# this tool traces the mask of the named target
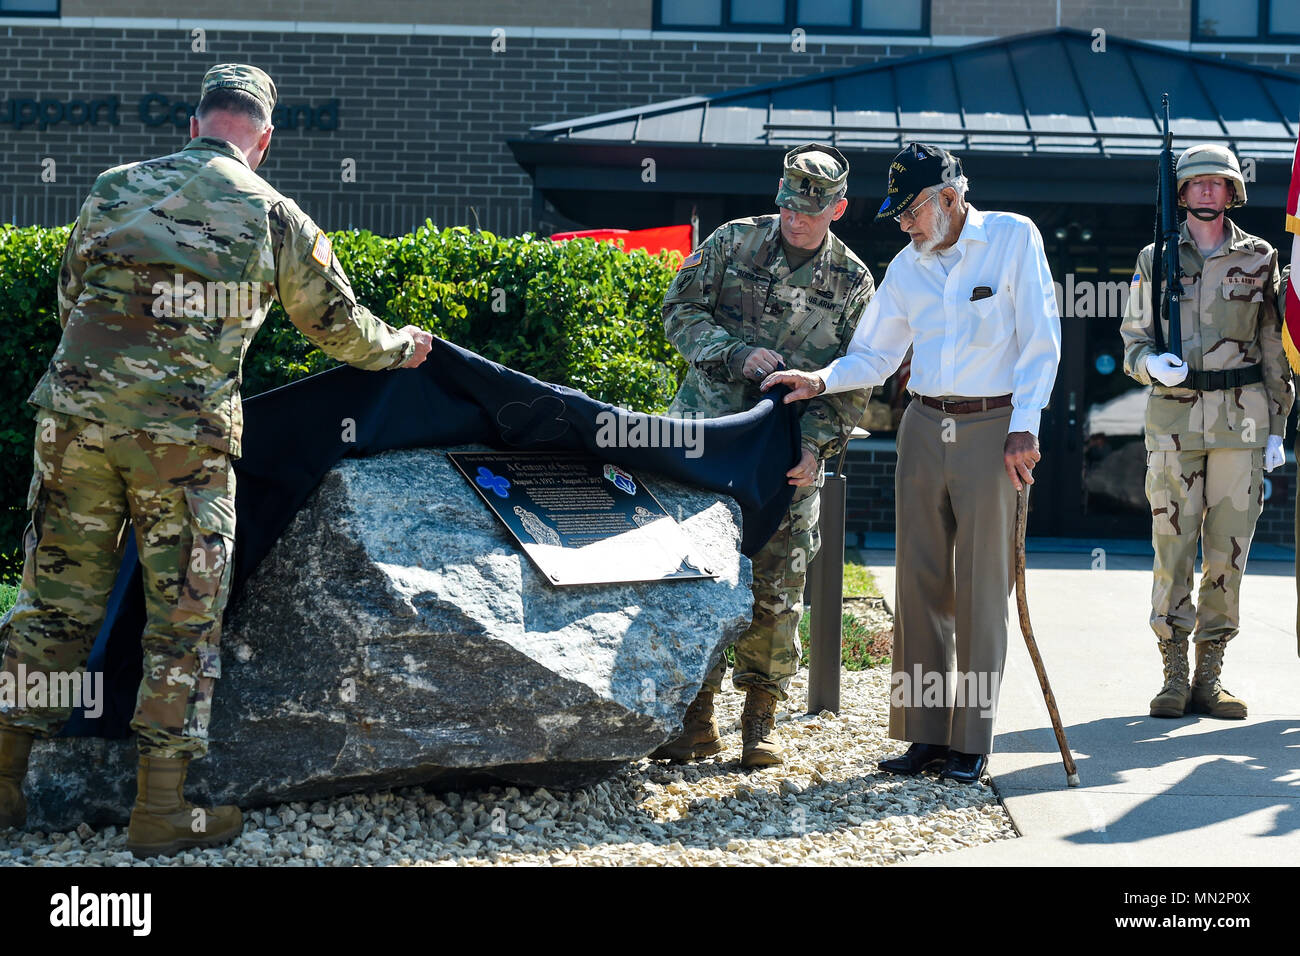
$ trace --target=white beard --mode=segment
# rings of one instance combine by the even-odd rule
[[[951,214],[940,206],[934,211],[934,223],[930,239],[915,244],[918,255],[922,257],[927,257],[932,255],[936,246],[943,242],[947,235],[951,222]]]

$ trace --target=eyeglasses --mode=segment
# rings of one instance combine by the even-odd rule
[[[933,199],[939,194],[934,192],[930,197],[910,209],[899,214],[898,219],[901,222],[905,220],[914,222],[916,218],[916,211]]]

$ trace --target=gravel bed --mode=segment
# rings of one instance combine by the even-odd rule
[[[785,767],[749,772],[739,770],[741,694],[728,689],[718,697],[718,715],[726,749],[719,756],[687,765],[638,760],[607,781],[570,793],[504,787],[440,794],[413,788],[246,811],[242,837],[226,847],[137,862],[125,848],[125,828],[109,827],[97,833],[84,824],[72,833],[0,832],[0,865],[211,866],[236,865],[338,866],[361,865],[886,865],[923,854],[944,852],[1016,836],[1009,817],[988,784],[961,785],[928,776],[909,778],[876,772],[876,761],[904,749],[885,735],[889,669],[843,673],[841,714],[802,715],[807,686],[801,673],[793,683],[789,710],[778,715],[778,732],[786,753]]]

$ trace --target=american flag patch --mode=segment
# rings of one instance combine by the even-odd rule
[[[311,256],[321,265],[328,268],[331,264],[332,252],[332,248],[329,240],[324,231],[319,231],[311,251]]]
[[[679,270],[698,265],[702,258],[702,249],[697,249],[688,256],[683,262]]]

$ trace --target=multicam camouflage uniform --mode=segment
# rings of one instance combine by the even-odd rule
[[[831,232],[816,255],[791,273],[782,246],[778,214],[735,220],[718,228],[685,262],[662,305],[667,336],[691,364],[668,413],[719,416],[749,409],[762,397],[758,383],[743,377],[743,361],[755,346],[779,352],[790,369],[813,371],[844,354],[875,285],[867,267]],[[734,685],[760,687],[782,699],[802,655],[797,631],[807,566],[818,549],[820,466],[817,485],[797,488],[789,511],[775,534],[753,559],[754,618],[751,626],[735,645]],[[822,461],[839,453],[866,409],[870,388],[811,401],[802,421],[802,445]],[[726,665],[721,660],[704,681],[704,691],[719,692]]]
[[[144,638],[144,671],[133,723],[142,755],[167,758],[205,754],[213,681],[220,674],[219,639],[230,579],[235,522],[233,457],[239,456],[243,421],[239,389],[243,356],[275,297],[308,339],[336,359],[371,370],[398,367],[414,354],[414,343],[359,306],[327,238],[302,211],[253,172],[243,154],[225,140],[198,137],[178,153],[109,170],[99,177],[81,210],[61,263],[59,301],[63,337],[44,376],[28,401],[38,407],[22,588],[11,614],[0,627],[4,669],[11,673],[84,669],[118,568],[128,520],[133,523],[144,577],[148,621]],[[0,713],[0,725],[54,734],[71,713],[68,706]]]
[[[1263,382],[1202,392],[1188,387],[1166,387],[1151,379],[1145,360],[1156,353],[1150,305],[1153,246],[1142,249],[1121,330],[1125,346],[1125,371],[1140,383],[1153,386],[1146,410],[1145,430],[1148,459],[1146,490],[1152,511],[1155,560],[1150,624],[1162,644],[1185,641],[1194,631],[1196,644],[1231,640],[1239,627],[1239,590],[1256,521],[1261,512],[1263,451],[1269,435],[1282,435],[1294,397],[1292,377],[1282,348],[1278,307],[1279,277],[1276,252],[1266,241],[1247,234],[1225,217],[1227,236],[1221,248],[1203,258],[1185,223],[1181,228],[1180,265],[1185,274],[1180,302],[1183,358],[1193,371],[1234,370],[1262,364]],[[1203,578],[1195,608],[1191,600],[1192,573],[1199,539],[1203,548]]]

